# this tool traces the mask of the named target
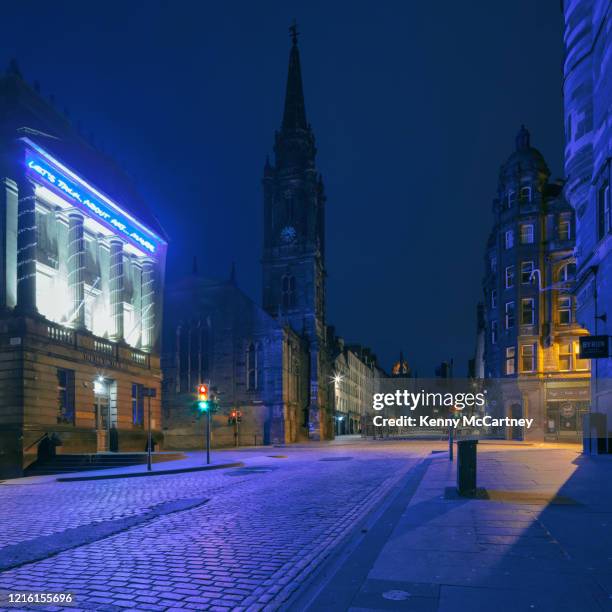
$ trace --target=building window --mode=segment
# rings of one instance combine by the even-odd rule
[[[580,359],[580,352],[579,341],[574,341],[574,347],[575,369],[578,370],[586,370],[586,371],[590,370],[590,359]]]
[[[282,277],[282,306],[284,311],[291,309],[295,307],[295,277],[290,275],[286,275]]]
[[[132,404],[132,424],[138,427],[143,427],[144,423],[144,398],[143,385],[135,383],[132,383],[132,390],[131,394]]]
[[[516,192],[513,190],[508,190],[507,199],[507,207],[510,208],[516,203]]]
[[[505,246],[506,250],[513,248],[514,244],[514,234],[513,230],[507,230],[505,233]]]
[[[534,261],[526,261],[521,263],[521,284],[531,284],[532,280],[532,274],[534,270]]]
[[[520,236],[521,244],[532,244],[534,241],[534,224],[521,224],[520,229]]]
[[[57,369],[57,422],[63,424],[69,424],[74,425],[75,421],[75,374],[73,370],[61,369]]]
[[[559,222],[559,241],[565,241],[570,240],[571,236],[571,219],[567,216],[561,216]]]
[[[530,186],[522,186],[520,190],[519,196],[521,200],[521,201],[525,201],[529,202],[531,201],[531,197],[532,191]]]
[[[490,259],[490,268],[491,272],[495,273],[497,270],[497,258],[494,254]]]
[[[515,319],[515,305],[513,301],[505,303],[505,323],[506,329],[511,329],[514,327]]]
[[[254,343],[250,343],[247,349],[246,356],[247,390],[255,390],[259,388],[260,382],[259,369],[260,353],[259,346],[256,346]]]
[[[491,308],[493,309],[497,308],[497,290],[493,289],[491,292]]]
[[[492,321],[491,324],[491,341],[492,345],[497,343],[498,335],[498,322],[496,321]]]
[[[564,341],[559,344],[559,371],[572,371],[573,355],[573,344],[571,341],[567,342]]]
[[[516,352],[515,347],[507,347],[506,350],[505,367],[505,371],[506,375],[515,375],[515,360]]]
[[[558,296],[558,302],[559,324],[562,325],[569,325],[572,321],[571,310],[572,312],[572,301],[570,296]]]
[[[533,325],[534,323],[535,315],[534,298],[525,298],[521,300],[521,323],[525,325]]]
[[[512,288],[514,286],[515,268],[515,267],[516,266],[512,265],[505,268],[505,286],[508,290],[508,288]]]
[[[558,275],[558,282],[568,282],[572,281],[575,277],[576,271],[576,264],[572,263],[564,264],[559,270]]]
[[[536,354],[535,349],[535,345],[531,344],[521,345],[521,372],[535,372],[535,358]]]
[[[612,215],[609,184],[607,183],[601,186],[597,194],[598,203],[598,240],[603,239],[605,235],[611,231],[612,225]]]

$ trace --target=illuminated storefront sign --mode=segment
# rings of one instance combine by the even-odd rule
[[[126,237],[138,246],[152,254],[156,253],[160,245],[157,239],[149,233],[145,233],[136,222],[114,205],[112,205],[102,197],[98,197],[92,193],[94,189],[88,189],[78,177],[71,178],[68,171],[63,171],[59,168],[60,164],[56,164],[34,151],[26,148],[26,165],[29,172],[36,176],[45,185],[76,203],[93,217],[102,222],[115,232]],[[40,153],[44,153],[40,148]]]

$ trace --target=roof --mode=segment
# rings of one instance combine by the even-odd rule
[[[167,235],[138,192],[129,176],[110,157],[94,147],[82,137],[74,126],[32,87],[24,81],[15,66],[6,76],[0,77],[0,140],[7,142],[25,136],[47,151],[67,166],[75,171],[157,234],[167,240]]]

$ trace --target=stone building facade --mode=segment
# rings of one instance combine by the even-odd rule
[[[612,149],[612,3],[608,0],[564,0],[563,5],[565,24],[565,54],[563,86],[566,142],[565,151],[566,196],[576,213],[576,229],[577,279],[575,289],[577,304],[577,319],[592,335],[612,336],[612,200],[610,192]],[[612,430],[612,357],[592,360],[592,411],[608,414],[607,430]]]
[[[497,197],[493,203],[495,222],[486,248],[484,288],[484,334],[484,376],[501,382],[502,395],[495,409],[502,416],[535,418],[534,427],[528,430],[517,429],[500,432],[504,437],[535,439],[579,439],[583,416],[589,408],[589,362],[579,358],[579,338],[587,333],[576,319],[573,291],[576,266],[574,254],[575,234],[574,211],[564,198],[561,184],[550,181],[550,172],[540,152],[531,146],[529,132],[523,126],[517,135],[515,151],[501,168]]]
[[[187,449],[194,448],[201,449],[203,445],[205,420],[196,408],[196,389],[200,383],[210,383],[220,410],[212,416],[211,442],[214,447],[290,443],[308,439],[308,376],[309,358],[307,342],[285,322],[271,317],[240,290],[233,281],[213,281],[195,275],[167,288],[163,366],[164,374],[164,448]],[[240,422],[228,422],[232,411],[240,413]]]
[[[84,141],[73,127],[24,81],[14,64],[0,83],[0,475],[17,475],[35,459],[55,450],[64,453],[146,449],[144,388],[155,388],[158,397],[152,400],[152,427],[159,438],[161,372],[158,358],[166,245],[163,233],[123,173],[109,159]]]

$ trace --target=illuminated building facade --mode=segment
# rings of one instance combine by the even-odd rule
[[[85,142],[70,123],[26,84],[15,65],[0,81],[0,147],[1,158],[0,239],[0,449],[0,471],[15,474],[57,445],[60,453],[145,450],[145,388],[155,388],[157,397],[152,400],[152,426],[160,432],[160,395],[159,338],[166,245],[162,232],[128,181],[111,160]]]
[[[577,278],[575,292],[577,303],[577,318],[592,335],[608,336],[609,356],[612,331],[612,198],[611,194],[612,126],[611,114],[612,101],[612,3],[608,0],[563,0],[565,26],[564,40],[566,50],[563,81],[565,126],[565,169],[566,179],[565,194],[576,213],[576,227]],[[612,357],[592,359],[592,412],[607,413],[607,431],[612,430]]]
[[[332,382],[334,390],[335,430],[335,435],[366,434],[373,415],[372,396],[378,390],[378,381],[382,372],[376,367],[376,358],[369,349],[360,346],[345,345],[343,338],[337,337],[335,341],[336,353],[334,361],[334,371]]]
[[[228,447],[241,445],[282,444],[308,440],[308,378],[309,356],[307,342],[286,323],[273,318],[238,288],[233,277],[225,281],[209,280],[195,274],[167,287],[163,363],[164,379],[163,406],[165,447],[176,449],[202,448],[205,419],[197,410],[195,391],[200,382],[210,383],[219,406],[218,412],[213,415],[211,441],[214,447]],[[239,424],[228,420],[233,410],[242,416]]]
[[[535,418],[534,425],[530,430],[510,429],[499,433],[509,438],[556,439],[578,440],[581,435],[582,415],[589,411],[590,363],[579,358],[579,338],[587,333],[576,319],[573,291],[576,268],[574,252],[575,236],[574,211],[563,197],[561,184],[549,181],[550,173],[541,152],[531,146],[529,132],[523,126],[516,137],[516,149],[501,168],[497,197],[493,203],[495,222],[488,241],[485,260],[484,295],[484,320],[479,321],[479,328],[484,331],[484,373],[485,377],[501,380],[502,396],[495,408],[499,416]]]

